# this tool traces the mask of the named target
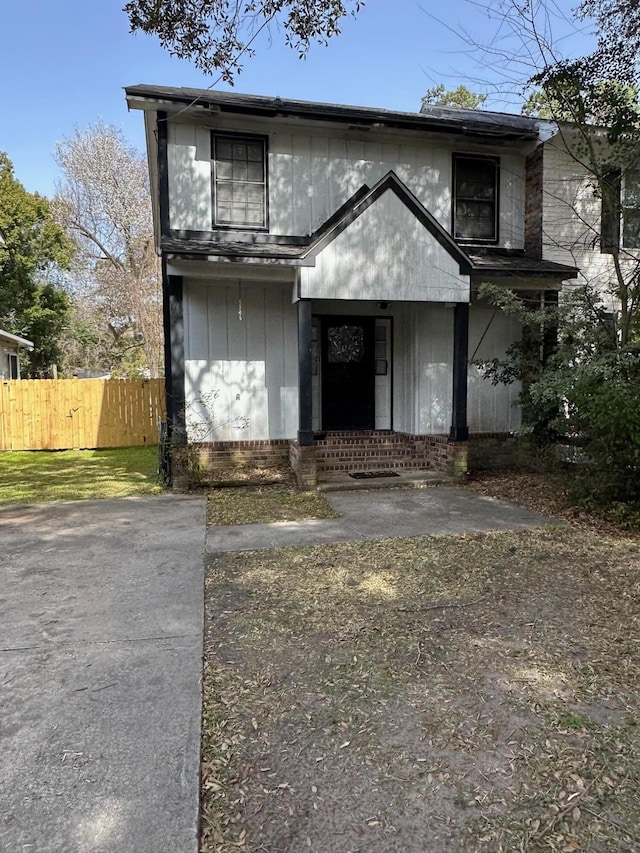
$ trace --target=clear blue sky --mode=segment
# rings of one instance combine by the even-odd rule
[[[140,148],[144,147],[142,115],[136,111],[128,115],[122,87],[140,83],[208,88],[215,78],[206,78],[188,63],[171,58],[153,38],[129,33],[128,17],[120,10],[125,0],[6,0],[2,4],[3,49],[0,53],[0,78],[2,82],[2,109],[0,121],[0,146],[14,163],[17,176],[28,190],[53,195],[57,169],[52,156],[55,142],[96,121],[98,117],[121,128],[128,139]],[[256,42],[257,55],[247,60],[234,88],[239,92],[416,111],[426,89],[442,81],[449,89],[463,83],[480,92],[484,80],[499,79],[501,74],[487,65],[480,67],[459,36],[464,29],[479,42],[492,40],[498,48],[509,39],[504,25],[498,33],[496,24],[479,5],[468,0],[369,0],[355,20],[346,20],[341,34],[326,47],[314,46],[308,59],[300,62],[295,52],[285,47],[277,32]],[[570,40],[570,51],[586,47],[580,35]],[[488,106],[505,109],[509,103],[494,97]],[[569,13],[575,3],[558,0],[558,5]],[[558,21],[553,28],[559,36],[568,28]],[[515,95],[511,111],[519,111]],[[216,89],[229,89],[223,83]]]

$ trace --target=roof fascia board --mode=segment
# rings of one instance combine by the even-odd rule
[[[24,338],[15,334],[0,330],[0,339],[10,342],[31,350],[34,348],[34,343],[30,340]]]
[[[307,119],[324,120],[335,123],[360,124],[364,127],[388,127],[402,129],[412,129],[424,132],[448,133],[486,139],[501,139],[515,141],[534,140],[538,138],[537,127],[528,128],[503,122],[489,120],[490,114],[478,113],[477,117],[465,115],[465,120],[414,113],[388,111],[381,109],[288,100],[258,96],[250,96],[194,90],[164,89],[142,85],[125,88],[129,108],[150,109],[152,103],[161,103],[166,111],[170,110],[169,104],[176,104],[180,113],[191,110],[260,116],[269,118],[295,116]]]

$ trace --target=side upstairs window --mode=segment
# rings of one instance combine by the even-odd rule
[[[267,229],[267,206],[266,139],[258,136],[238,136],[213,132],[212,138],[213,208],[213,227]]]
[[[498,239],[498,196],[499,162],[496,158],[454,154],[453,163],[454,190],[453,195],[453,237],[462,241],[488,243],[495,243]]]
[[[623,169],[616,167],[608,170],[602,177],[600,186],[602,198],[601,227],[601,252],[606,253],[614,253],[622,249],[640,249],[640,169]]]
[[[624,248],[635,249],[640,248],[640,169],[631,169],[625,171],[623,178],[622,207],[622,244]]]

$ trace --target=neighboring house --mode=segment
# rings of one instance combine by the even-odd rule
[[[19,336],[0,330],[0,379],[5,380],[16,380],[20,379],[20,351],[25,349],[28,350],[33,350],[34,346],[33,342]]]
[[[527,229],[526,250],[531,255],[575,266],[578,270],[577,284],[591,283],[614,312],[618,307],[614,295],[616,275],[611,251],[616,251],[623,275],[627,277],[637,271],[640,246],[640,168],[606,167],[605,177],[616,192],[604,199],[597,180],[589,169],[590,154],[584,150],[583,134],[578,134],[569,123],[560,123],[550,137],[540,143],[528,159]],[[602,129],[593,128],[594,159],[605,161],[607,152]]]
[[[162,258],[165,313],[168,414],[179,434],[184,428],[208,449],[211,465],[247,458],[291,458],[301,483],[310,484],[329,471],[402,467],[466,470],[468,452],[480,443],[509,436],[519,427],[518,385],[492,385],[471,362],[500,356],[522,332],[515,321],[478,299],[478,286],[487,281],[515,288],[535,300],[554,301],[564,282],[578,275],[572,258],[547,259],[539,247],[524,252],[529,218],[537,224],[539,211],[527,211],[527,168],[540,144],[539,121],[527,117],[429,106],[417,114],[214,92],[139,85],[126,89],[129,107],[144,110],[152,188],[156,242]]]

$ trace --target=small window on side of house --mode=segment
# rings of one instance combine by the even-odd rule
[[[630,249],[640,249],[640,169],[625,170],[623,178],[623,189],[621,201],[622,213],[622,247]]]
[[[14,354],[9,354],[8,356],[9,380],[17,380],[19,377],[19,367],[18,356]]]
[[[213,227],[265,229],[267,225],[267,207],[266,138],[257,136],[240,136],[214,133],[212,135],[213,216]]]
[[[453,197],[453,234],[455,239],[468,242],[495,243],[498,239],[498,188],[499,162],[496,158],[455,154],[453,162],[454,188]]]

